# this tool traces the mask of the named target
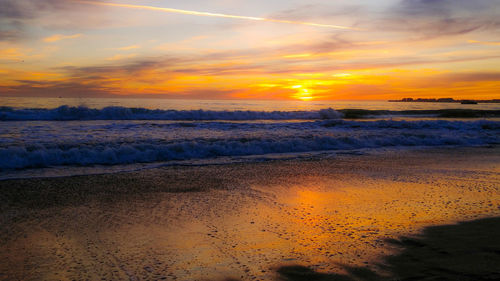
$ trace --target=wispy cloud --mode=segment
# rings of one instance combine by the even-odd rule
[[[111,89],[107,88],[102,85],[96,84],[82,83],[70,81],[38,81],[24,80],[19,82],[19,84],[14,86],[0,86],[0,96],[16,96],[20,94],[25,96],[40,97],[61,97],[59,96],[68,97],[106,97],[113,93]]]
[[[35,59],[41,59],[54,50],[51,48],[34,49],[18,45],[0,44],[0,63],[6,63],[11,64],[12,68],[15,64],[17,66],[21,66],[25,61],[28,62]]]
[[[475,44],[485,45],[490,46],[500,46],[500,42],[498,40],[497,42],[491,41],[484,41],[472,40],[468,40],[468,43]]]
[[[47,43],[52,43],[63,40],[70,39],[74,39],[82,36],[82,34],[77,34],[69,35],[55,34],[48,37],[43,38],[43,41]]]
[[[89,5],[83,5],[74,1],[66,0],[0,0],[0,41],[8,41],[24,39],[32,34],[28,31],[30,26],[37,20],[50,14],[52,21],[62,20],[66,28],[73,23],[76,27],[82,27],[83,23],[87,21],[89,13],[95,14],[95,7],[89,11]],[[84,12],[85,18],[68,18],[67,13],[76,11]],[[63,16],[56,15],[63,12],[66,14]],[[97,2],[106,0],[94,0]],[[36,22],[38,26],[42,22]]]
[[[125,51],[136,49],[138,49],[142,46],[138,45],[130,45],[128,46],[127,46],[116,48],[116,50]]]
[[[380,27],[386,30],[391,30],[414,34],[428,39],[437,37],[446,36],[460,35],[482,30],[486,30],[498,32],[500,25],[500,15],[498,14],[497,3],[491,0],[478,0],[474,1],[462,0],[401,0],[385,12],[383,19],[378,20]]]
[[[22,52],[20,48],[15,48],[11,47],[11,48],[0,49],[0,57],[2,58],[0,61],[3,60],[18,60],[26,55]]]
[[[0,93],[6,95],[20,93],[33,96],[102,97],[117,94],[133,95],[140,94],[145,97],[155,95],[167,97],[200,98],[229,98],[233,97],[250,98],[290,98],[301,89],[307,89],[315,99],[348,98],[392,98],[411,93],[417,96],[473,96],[486,98],[500,88],[500,72],[449,72],[422,70],[388,70],[375,73],[363,71],[337,72],[326,79],[322,76],[300,76],[295,73],[274,71],[272,80],[268,74],[262,72],[262,66],[253,65],[229,67],[221,65],[212,69],[199,69],[171,71],[188,61],[163,59],[164,60],[138,60],[130,63],[88,67],[64,67],[67,76],[51,80],[43,79],[18,79],[15,85],[0,86]],[[231,72],[239,74],[231,77]]]
[[[121,60],[125,59],[129,59],[134,57],[138,54],[129,54],[127,55],[117,54],[111,57],[106,58],[106,60],[111,61]]]
[[[0,0],[0,15],[2,18],[17,19],[28,19],[36,17],[43,12],[69,8],[67,7],[70,1],[62,0],[46,0],[42,1],[36,0]]]
[[[458,73],[444,74],[441,76],[439,76],[439,79],[446,81],[457,82],[473,82],[496,81],[500,81],[500,72],[496,71],[498,72],[468,72]]]
[[[314,4],[309,4],[301,5],[291,8],[276,12],[270,15],[271,18],[281,19],[296,20],[302,21],[307,20],[321,18],[335,18],[347,16],[357,16],[363,7],[356,5],[344,5],[346,4],[339,5],[336,3],[338,5]]]

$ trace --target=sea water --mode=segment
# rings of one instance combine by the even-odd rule
[[[0,178],[70,175],[119,171],[178,164],[208,164],[323,155],[330,157],[336,153],[366,153],[380,149],[411,149],[424,147],[493,145],[500,143],[499,104],[462,105],[457,103],[393,103],[381,101],[337,101],[333,102],[265,101],[209,101],[153,99],[74,99],[0,98]],[[489,110],[489,114],[484,114],[483,110]]]

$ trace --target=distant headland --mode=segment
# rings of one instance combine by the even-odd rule
[[[422,102],[453,103],[471,104],[484,103],[500,103],[500,99],[482,100],[474,100],[468,99],[456,100],[452,98],[419,98],[415,99],[411,98],[404,98],[400,100],[389,100],[389,102]]]

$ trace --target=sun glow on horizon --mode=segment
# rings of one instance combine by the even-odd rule
[[[305,86],[302,85],[295,85],[290,88],[297,90],[297,92],[291,96],[292,98],[304,101],[309,101],[313,99],[314,98],[311,93],[309,89],[303,87]]]
[[[446,7],[439,1],[379,1],[376,5],[369,1],[353,0],[354,9],[342,1],[319,0],[312,3],[305,1],[217,1],[195,0],[190,1],[70,0],[54,0],[42,6],[39,0],[3,0],[9,8],[3,14],[0,39],[0,96],[73,97],[120,97],[133,96],[200,99],[324,100],[376,100],[399,99],[410,96],[417,98],[498,99],[500,88],[500,43],[495,36],[500,30],[489,23],[498,21],[500,17],[494,5],[485,5],[472,10],[463,0],[452,8]],[[435,9],[445,12],[458,21],[436,21]],[[466,16],[485,28],[471,29],[462,19]],[[340,25],[328,25],[327,18]],[[403,21],[410,15],[412,22]]]

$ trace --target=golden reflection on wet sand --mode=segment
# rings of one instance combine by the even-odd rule
[[[344,266],[360,266],[379,271],[377,264],[382,257],[397,253],[398,247],[387,243],[386,239],[415,234],[427,226],[500,215],[500,155],[497,148],[475,148],[458,151],[440,150],[356,156],[339,156],[330,160],[293,161],[201,167],[167,168],[125,174],[24,181],[5,181],[0,183],[5,199],[2,208],[1,279],[46,280],[50,279],[161,280],[209,280],[230,278],[248,280],[277,278],[276,268],[285,265],[305,265],[319,272],[345,273]],[[27,197],[18,198],[9,186],[33,190]],[[81,190],[81,200],[71,201],[75,190]],[[43,191],[46,186],[56,186],[55,191]],[[189,188],[190,192],[181,192],[178,186]],[[102,190],[94,194],[95,185]],[[129,192],[136,184],[138,191]],[[77,186],[68,192],[68,186]]]

